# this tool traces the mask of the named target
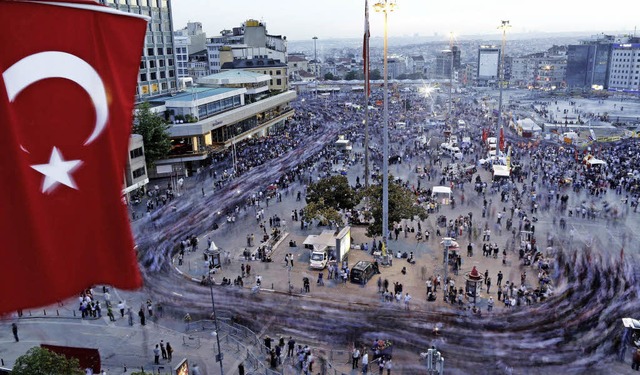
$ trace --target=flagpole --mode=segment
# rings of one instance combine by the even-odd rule
[[[364,121],[365,139],[364,143],[365,171],[365,188],[369,188],[369,179],[370,175],[369,166],[369,99],[370,82],[369,61],[369,30],[368,7],[368,1],[365,0],[365,30],[363,48],[363,53],[364,59],[363,63],[364,79],[364,96],[365,108]]]
[[[501,130],[502,132],[502,108],[503,98],[504,64],[504,53],[506,41],[506,30],[511,27],[508,20],[503,20],[498,28],[502,30],[503,34],[502,37],[502,41],[500,57],[499,83],[499,109],[497,127],[497,133],[500,138],[498,143],[498,147],[502,152],[502,148],[500,144],[500,140],[503,136]]]

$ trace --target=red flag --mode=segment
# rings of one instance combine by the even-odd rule
[[[486,141],[488,137],[488,133],[486,128],[483,128],[482,133],[482,142],[486,142]]]
[[[364,86],[365,96],[368,98],[370,94],[370,83],[369,60],[369,42],[370,34],[369,19],[369,15],[368,0],[365,0],[365,22],[364,29],[363,52],[363,58],[364,80]]]
[[[0,212],[0,233],[3,241],[1,253],[4,266],[0,276],[0,314],[30,307],[42,306],[74,295],[93,284],[107,284],[126,289],[139,288],[142,282],[136,260],[127,212],[120,198],[132,119],[133,102],[142,47],[147,24],[145,19],[86,1],[43,3],[0,0],[0,123],[0,196],[3,200]]]
[[[502,151],[504,150],[505,143],[504,134],[503,128],[500,128],[499,139],[499,150]]]

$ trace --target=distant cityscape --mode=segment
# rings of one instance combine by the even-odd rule
[[[301,93],[341,81],[350,82],[353,89],[361,89],[364,77],[362,39],[320,39],[315,37],[307,41],[288,41],[286,36],[269,33],[266,22],[248,19],[229,26],[218,35],[206,35],[201,22],[189,22],[186,26],[172,24],[170,0],[152,2],[133,0],[99,0],[104,4],[123,11],[150,16],[151,20],[142,54],[135,101],[150,103],[153,111],[169,122],[173,148],[168,158],[156,162],[153,170],[146,170],[140,139],[132,140],[130,163],[126,173],[125,192],[133,191],[148,182],[150,178],[194,173],[208,164],[212,153],[229,148],[239,141],[254,136],[262,136],[284,127],[287,119],[295,114],[290,104]],[[640,36],[597,33],[589,35],[564,34],[532,35],[533,39],[522,39],[523,34],[512,37],[506,32],[503,40],[497,32],[495,37],[458,39],[444,36],[391,38],[389,45],[388,68],[389,79],[450,83],[457,88],[472,87],[498,87],[501,60],[504,65],[504,87],[538,90],[556,90],[622,92],[636,94],[640,92]],[[382,79],[383,49],[379,38],[371,38],[369,57],[372,81]],[[276,31],[278,25],[268,25]]]

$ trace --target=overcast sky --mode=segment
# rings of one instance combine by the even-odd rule
[[[510,33],[538,32],[600,32],[623,31],[633,33],[635,27],[640,25],[640,2],[636,0],[613,0],[602,2],[567,0],[536,0],[530,1],[506,0],[397,0],[398,9],[389,15],[389,36],[432,36],[436,33],[446,38],[452,31],[455,35],[490,34],[501,35],[497,28],[502,20],[509,20],[512,26]],[[364,25],[364,0],[235,0],[229,1],[207,0],[172,0],[174,27],[178,29],[185,27],[188,21],[200,21],[208,37],[218,35],[221,30],[238,26],[249,18],[266,22],[269,34],[286,36],[290,40],[306,40],[316,36],[321,39],[338,38],[358,38],[362,36]],[[370,10],[371,37],[383,36],[383,15]],[[369,1],[370,7],[376,2]]]

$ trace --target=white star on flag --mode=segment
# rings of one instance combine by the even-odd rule
[[[78,189],[71,175],[74,170],[82,164],[82,160],[73,160],[65,161],[57,147],[54,147],[50,156],[49,163],[45,164],[31,165],[31,167],[45,176],[42,191],[44,193],[50,192],[56,188],[58,184],[63,184],[77,190]]]

